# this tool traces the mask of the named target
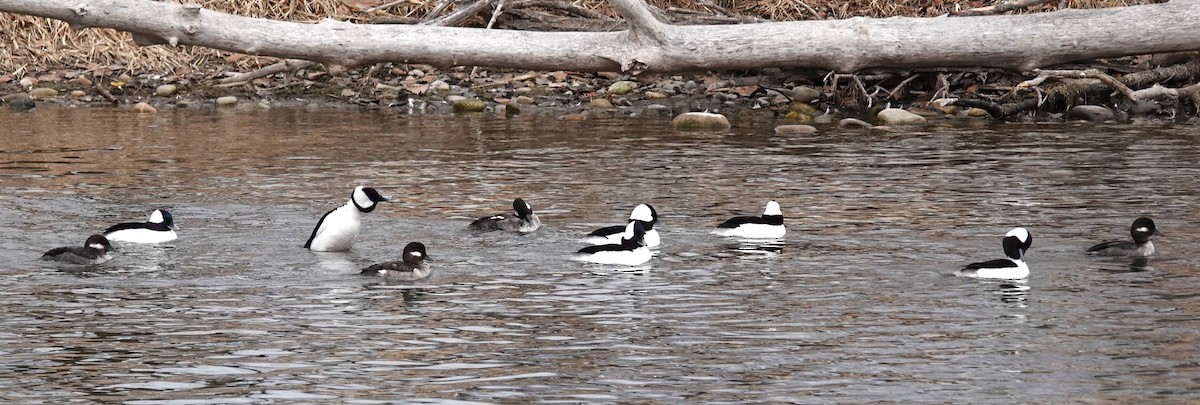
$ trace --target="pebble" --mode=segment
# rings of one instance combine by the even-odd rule
[[[527,105],[531,105],[535,104],[535,99],[531,97],[523,95],[515,97],[515,103]]]
[[[973,107],[966,110],[966,115],[973,117],[985,117],[989,114],[986,110],[979,108]]]
[[[775,134],[813,134],[818,132],[817,128],[809,125],[797,124],[792,124],[790,125],[780,125],[774,128]]]
[[[177,91],[177,86],[170,84],[166,84],[156,87],[155,94],[159,96],[166,97],[174,95]]]
[[[602,109],[614,108],[614,104],[607,99],[601,98],[590,100],[587,107],[594,108],[604,108]]]
[[[644,93],[645,98],[650,99],[662,99],[668,97],[666,93],[655,91],[648,91]]]
[[[886,125],[923,125],[927,124],[926,118],[903,109],[895,108],[888,108],[880,111],[877,115],[877,120]]]
[[[216,104],[219,106],[235,106],[238,102],[238,98],[234,96],[224,96],[216,99]]]
[[[79,76],[73,80],[74,83],[78,85],[86,87],[90,87],[94,85],[94,82],[88,78],[83,76]]]
[[[19,83],[22,87],[27,88],[29,88],[36,84],[36,83],[32,78],[26,77],[21,79],[20,79]]]
[[[677,129],[686,130],[726,130],[732,127],[728,120],[724,115],[714,113],[698,112],[688,112],[676,116],[672,121],[672,127]]]
[[[1095,105],[1077,105],[1068,110],[1066,117],[1069,120],[1084,120],[1092,122],[1103,122],[1115,119],[1115,113],[1107,107]]]
[[[619,95],[623,95],[628,94],[637,88],[638,86],[636,82],[628,81],[619,81],[614,83],[609,86],[608,91],[610,94]]]
[[[132,110],[135,112],[142,113],[157,113],[157,109],[145,102],[139,102],[132,106]]]
[[[802,103],[807,103],[820,98],[822,94],[821,91],[809,86],[798,86],[791,89],[792,94],[788,95],[794,101]]]
[[[486,103],[478,99],[463,99],[453,102],[453,110],[456,112],[483,112],[486,108]]]
[[[460,101],[467,100],[468,98],[464,96],[460,95],[450,95],[445,98],[447,102],[452,103],[450,104],[456,103]]]
[[[80,90],[74,90],[69,93],[72,98],[81,98],[87,95],[86,91]]]
[[[844,118],[838,122],[838,128],[871,128],[872,125],[862,120],[854,118]]]
[[[52,88],[44,87],[40,87],[31,89],[28,93],[29,97],[36,99],[52,98],[58,96],[58,91]]]
[[[8,108],[15,111],[26,111],[34,108],[36,104],[34,100],[25,94],[18,93],[5,96],[3,98],[4,103],[7,104]]]

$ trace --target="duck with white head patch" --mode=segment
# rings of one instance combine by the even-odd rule
[[[783,217],[779,204],[773,200],[768,202],[762,217],[744,216],[734,217],[720,224],[712,233],[721,236],[755,239],[776,239],[784,237],[786,232],[783,222]]]
[[[479,231],[493,231],[497,230],[512,231],[523,233],[533,232],[539,228],[541,224],[540,219],[533,211],[530,205],[520,198],[516,198],[512,204],[514,212],[511,214],[497,214],[492,216],[480,218],[468,225],[468,229]]]
[[[411,242],[405,246],[402,255],[402,260],[375,264],[363,269],[359,274],[365,276],[378,276],[389,280],[408,281],[415,281],[429,277],[432,269],[426,262],[434,260],[428,256],[425,245],[419,242]]]
[[[328,252],[346,251],[350,249],[354,240],[360,232],[362,214],[371,212],[377,207],[377,203],[387,201],[389,199],[379,194],[374,188],[359,186],[353,190],[350,200],[344,205],[328,212],[322,216],[304,247],[313,251]]]
[[[652,228],[659,222],[656,210],[650,204],[639,204],[631,213],[629,217],[629,222],[640,221],[645,231],[644,240],[647,247],[654,248],[660,246],[660,237],[658,231]],[[619,244],[625,233],[627,225],[616,225],[598,229],[588,234],[582,241],[594,245]]]
[[[1155,248],[1153,244],[1150,240],[1151,236],[1160,234],[1152,219],[1145,217],[1140,217],[1133,222],[1130,228],[1130,233],[1133,240],[1129,241],[1120,240],[1116,241],[1107,241],[1088,248],[1086,252],[1104,256],[1118,256],[1141,257],[1151,256],[1155,254]]]
[[[636,266],[645,263],[651,259],[653,255],[649,248],[645,246],[644,238],[645,232],[642,221],[632,221],[626,225],[625,232],[623,232],[620,244],[595,245],[586,247],[578,251],[570,257],[571,260],[602,264],[607,264],[631,266]]]
[[[109,240],[102,235],[92,235],[85,242],[83,246],[77,246],[59,247],[46,252],[41,257],[42,260],[56,261],[87,265],[104,263],[112,259],[108,252],[113,249]]]
[[[969,264],[957,272],[957,276],[968,277],[1006,279],[1024,279],[1029,275],[1030,271],[1024,260],[1025,254],[1032,244],[1032,235],[1024,228],[1017,227],[1009,231],[1002,240],[1002,245],[1006,258]]]
[[[132,222],[116,224],[103,231],[103,235],[110,241],[115,242],[142,243],[148,244],[168,242],[177,239],[176,232],[179,228],[174,224],[172,214],[164,209],[156,209],[150,213],[147,222]]]

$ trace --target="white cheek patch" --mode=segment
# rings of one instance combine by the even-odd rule
[[[162,214],[160,210],[156,210],[151,213],[151,214],[149,218],[149,222],[154,223],[162,223],[164,219]]]
[[[1145,227],[1141,227],[1134,230],[1137,232],[1144,233],[1149,232],[1149,229]]]
[[[100,244],[92,244],[87,246],[91,247],[89,248],[98,249],[104,249],[104,246]]]
[[[414,251],[415,252],[411,252],[411,256],[412,255],[416,257],[421,257],[423,256],[422,253]]]

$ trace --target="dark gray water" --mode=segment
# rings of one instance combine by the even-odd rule
[[[257,403],[300,402],[524,402],[755,403],[954,402],[958,403],[1183,402],[1200,400],[1200,291],[1196,186],[1200,178],[1200,128],[1186,126],[1147,127],[1006,124],[897,133],[832,129],[813,136],[776,136],[770,123],[744,125],[727,133],[673,133],[664,120],[598,120],[579,122],[485,116],[412,116],[373,112],[277,110],[179,110],[146,116],[105,109],[42,109],[31,114],[0,113],[0,395],[0,402]],[[587,230],[621,222],[639,202],[653,203],[663,217],[661,254],[635,270],[566,262]],[[155,207],[169,208],[182,228],[180,240],[159,246],[122,246],[110,263],[86,268],[42,262],[37,257],[51,247],[80,244],[89,235],[117,222],[141,220]],[[358,184],[372,185],[395,198],[365,218],[363,235],[350,253],[316,254],[300,248],[321,213],[343,203]],[[790,230],[780,251],[754,251],[706,233],[732,215],[759,215],[768,198],[780,201]],[[1015,284],[952,277],[967,262],[1001,257],[999,238],[1013,226],[1026,226],[1034,235],[1028,282]],[[1139,215],[1152,216],[1163,233],[1157,257],[1142,261],[1088,257],[1081,250],[1104,239],[1127,238],[1129,223]],[[433,278],[415,283],[385,283],[353,274],[370,263],[396,259],[408,241],[423,241],[437,260]],[[505,211],[516,196],[529,200],[546,225],[533,235],[473,234],[464,229],[471,218]]]

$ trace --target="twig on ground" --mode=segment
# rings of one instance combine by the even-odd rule
[[[101,80],[94,80],[94,86],[98,93],[106,99],[114,104],[114,105],[119,103],[119,100],[108,91],[104,86]]]
[[[450,14],[441,18],[424,21],[419,24],[423,25],[450,26],[456,26],[462,22],[476,15],[498,0],[479,0],[469,5],[457,10]]]
[[[959,16],[974,16],[999,14],[1014,10],[1027,8],[1043,4],[1054,2],[1056,0],[1017,0],[983,7],[979,7],[966,10],[959,12],[952,13],[952,15]]]
[[[225,87],[230,87],[238,85],[260,77],[268,76],[268,75],[306,68],[315,64],[315,62],[305,60],[293,59],[289,59],[249,72],[235,75],[218,81],[218,86]]]
[[[1134,101],[1139,100],[1132,89],[1131,89],[1117,79],[1097,69],[1075,70],[1040,70],[1034,70],[1039,75],[1034,79],[1018,84],[1017,88],[1028,88],[1035,87],[1040,84],[1047,78],[1090,78],[1097,79],[1107,84],[1122,94],[1127,98]]]

